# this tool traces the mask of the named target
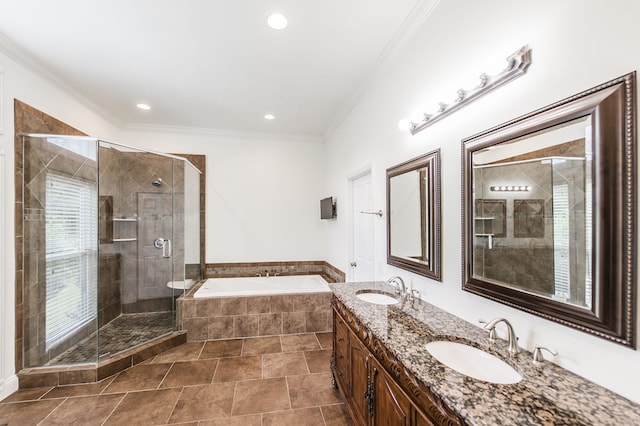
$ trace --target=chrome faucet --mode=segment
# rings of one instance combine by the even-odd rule
[[[497,318],[485,324],[484,329],[489,331],[489,341],[495,341],[497,336],[495,330],[496,325],[501,322],[504,322],[507,327],[508,335],[508,352],[512,355],[518,354],[521,350],[518,345],[518,339],[512,326],[509,321],[504,318]],[[480,320],[481,324],[485,321]]]
[[[532,354],[532,360],[533,364],[538,365],[544,363],[545,361],[544,357],[542,353],[542,349],[547,351],[553,356],[557,356],[558,352],[553,349],[554,348],[540,346],[536,344],[534,346],[534,350]]]
[[[403,280],[400,276],[395,276],[390,278],[385,282],[395,287],[395,293],[403,297],[406,297],[407,293],[405,284]]]

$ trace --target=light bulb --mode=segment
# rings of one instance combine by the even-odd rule
[[[272,13],[267,19],[268,26],[276,30],[281,30],[285,28],[288,24],[288,20],[287,19],[283,14],[279,13],[275,12],[277,13]]]

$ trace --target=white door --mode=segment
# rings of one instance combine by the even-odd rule
[[[373,210],[373,197],[371,173],[368,173],[352,181],[353,211],[353,258],[351,262],[351,276],[353,281],[357,282],[374,280],[374,220],[375,215],[371,214]]]

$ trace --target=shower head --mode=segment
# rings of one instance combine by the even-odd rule
[[[152,185],[156,187],[160,187],[162,184],[162,179],[158,177],[158,178],[153,181],[152,180]]]

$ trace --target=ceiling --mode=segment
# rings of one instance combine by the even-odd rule
[[[0,50],[43,73],[124,128],[162,126],[287,134],[317,138],[327,137],[352,108],[373,71],[428,14],[437,0],[121,0],[0,0]],[[288,18],[288,27],[278,31],[267,27],[266,18],[276,10]],[[135,107],[139,103],[150,104],[151,110],[145,112]],[[268,112],[276,116],[274,120],[263,119]]]

